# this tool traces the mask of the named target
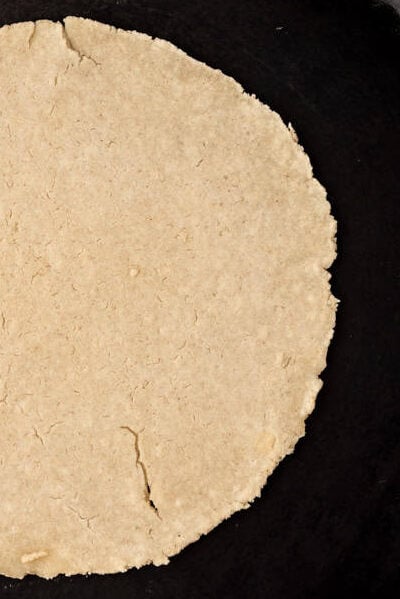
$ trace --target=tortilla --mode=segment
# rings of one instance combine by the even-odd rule
[[[328,269],[335,255],[335,225],[323,187],[313,178],[309,160],[279,116],[243,90],[234,80],[186,56],[168,42],[71,16],[62,24],[43,21],[5,26],[0,31],[0,269],[1,273],[0,406],[0,573],[17,578],[31,572],[48,579],[60,573],[117,572],[149,563],[160,564],[256,498],[270,473],[304,433],[304,421],[314,406],[334,324],[336,301],[330,293]]]

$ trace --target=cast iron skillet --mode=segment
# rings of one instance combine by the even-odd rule
[[[400,411],[398,403],[399,376],[395,360],[399,349],[399,246],[398,241],[400,190],[400,23],[389,9],[370,6],[369,1],[255,0],[113,0],[104,1],[0,0],[0,24],[43,18],[58,20],[70,14],[93,18],[125,29],[136,29],[171,41],[189,54],[231,76],[292,123],[313,164],[317,178],[326,186],[338,226],[338,258],[331,269],[333,292],[340,300],[336,332],[330,350],[316,409],[307,422],[307,435],[273,475],[262,495],[249,510],[237,514],[177,556],[168,567],[148,567],[118,575],[64,578],[46,581],[31,576],[19,582],[0,577],[0,597],[20,599],[69,597],[183,599],[227,598],[256,599],[331,599],[358,596],[385,599],[399,594],[400,534]]]

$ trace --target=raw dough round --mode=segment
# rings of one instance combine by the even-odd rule
[[[1,273],[0,446],[0,572],[17,578],[31,572],[47,578],[61,573],[116,572],[148,563],[165,564],[171,556],[257,497],[269,474],[304,433],[304,420],[313,408],[334,323],[335,306],[326,269],[335,256],[335,223],[323,188],[312,176],[309,160],[278,115],[246,93],[232,79],[192,59],[167,42],[82,19],[67,18],[64,25],[45,21],[18,24],[0,29],[0,269]]]

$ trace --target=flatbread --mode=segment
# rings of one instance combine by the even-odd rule
[[[192,59],[167,42],[71,16],[63,24],[44,21],[7,26],[0,29],[0,268],[1,274],[0,403],[0,572],[15,578],[32,572],[48,579],[60,573],[116,572],[150,563],[161,564],[236,511],[249,506],[274,468],[304,433],[304,420],[313,408],[333,328],[336,303],[330,291],[328,269],[335,255],[335,225],[323,187],[313,178],[309,160],[279,116],[247,93],[232,79]]]

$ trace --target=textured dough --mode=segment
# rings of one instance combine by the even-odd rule
[[[331,294],[327,270],[335,255],[335,225],[323,187],[313,178],[309,160],[278,115],[246,93],[232,79],[192,59],[167,42],[71,16],[62,24],[45,21],[18,24],[0,29],[0,269],[1,273],[0,422],[0,572],[17,578],[31,572],[49,578],[61,573],[114,572],[148,563],[165,564],[171,556],[257,497],[269,474],[304,433],[304,420],[313,408],[333,328],[336,302]]]

